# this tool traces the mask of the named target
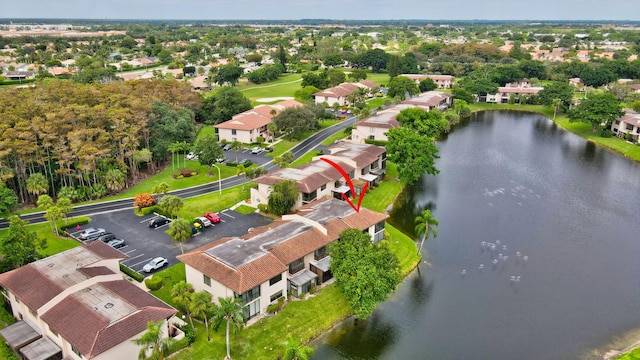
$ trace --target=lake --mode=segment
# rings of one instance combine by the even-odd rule
[[[438,144],[440,159],[436,162],[441,174],[434,176],[424,175],[418,184],[405,189],[394,205],[389,222],[408,233],[412,232],[414,218],[427,207],[439,221],[438,237],[425,242],[426,261],[404,280],[390,299],[379,305],[372,317],[364,321],[347,320],[311,344],[317,349],[314,359],[564,359],[601,358],[603,352],[613,347],[623,347],[637,335],[640,327],[640,200],[640,167],[637,163],[601,148],[556,126],[551,120],[537,114],[509,111],[487,111],[474,114]]]

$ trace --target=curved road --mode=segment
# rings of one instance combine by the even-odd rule
[[[315,148],[331,135],[343,130],[347,127],[354,124],[356,117],[351,117],[343,121],[330,127],[324,129],[316,133],[295,146],[290,150],[296,159]],[[88,216],[94,214],[129,209],[133,209],[133,198],[127,198],[118,200],[108,201],[92,204],[76,206],[69,214],[68,217],[81,216]],[[218,181],[212,182],[188,188],[171,191],[168,193],[183,198],[188,198],[218,191],[219,190]],[[241,184],[245,180],[237,175],[229,178],[222,179],[221,184],[222,189],[230,188]],[[20,218],[31,223],[36,223],[45,222],[46,220],[43,216],[44,212],[39,212],[21,215]],[[269,173],[278,168],[271,160],[263,165]],[[0,229],[8,227],[8,219],[0,219]]]

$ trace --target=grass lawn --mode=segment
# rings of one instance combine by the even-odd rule
[[[386,174],[384,181],[374,189],[368,191],[363,200],[362,206],[371,210],[384,213],[387,207],[392,204],[396,197],[402,190],[404,186],[397,178],[397,165],[388,161],[387,162]]]
[[[313,157],[323,154],[319,151],[314,151],[316,150],[309,152],[302,156],[291,164],[290,165],[291,168],[304,164],[305,164],[311,161]]]
[[[215,128],[211,125],[202,125],[199,129],[196,138],[197,141],[197,138],[202,137],[208,135],[215,135]]]
[[[200,216],[206,211],[219,212],[232,206],[243,200],[247,199],[250,195],[250,190],[251,182],[247,182],[245,185],[245,190],[242,192],[242,185],[241,185],[228,189],[222,191],[222,196],[218,192],[206,194],[190,198],[184,200],[184,206],[179,213],[179,217],[190,219]]]
[[[272,157],[276,158],[275,157],[279,156],[288,151],[294,146],[299,143],[299,141],[295,141],[283,139],[282,140],[273,146],[273,151],[266,155]]]
[[[178,263],[154,274],[154,276],[157,276],[163,279],[163,287],[158,290],[150,291],[150,293],[167,303],[171,304],[175,307],[171,298],[170,292],[172,285],[181,281],[186,281],[185,268],[185,264],[179,261]]]
[[[403,276],[405,276],[413,270],[421,258],[418,254],[418,250],[414,241],[408,236],[399,230],[387,223],[385,226],[385,230],[389,233],[390,238],[388,239],[391,251],[398,259]]]
[[[242,206],[238,206],[235,210],[236,212],[247,215],[248,214],[254,213],[257,209],[253,207],[246,205],[240,205]]]
[[[261,98],[282,97],[293,97],[294,92],[301,89],[301,82],[302,74],[288,74],[280,76],[280,78],[274,81],[263,84],[255,85],[254,84],[248,85],[240,85],[236,87],[246,97],[253,101]]]
[[[383,97],[375,97],[366,102],[366,107],[371,110],[377,109],[384,105],[385,100],[389,100],[389,98]]]
[[[53,255],[80,245],[80,243],[70,238],[60,237],[56,236],[52,231],[49,222],[28,225],[28,229],[35,232],[40,238],[44,238],[47,243],[47,247],[43,250],[38,252],[45,257]],[[8,229],[2,229],[0,232],[0,237],[3,237],[8,231]],[[70,219],[88,218],[86,217],[79,217],[77,218],[70,218]],[[64,224],[64,219],[63,221],[58,224]]]
[[[616,360],[640,360],[640,348],[637,348],[632,351],[628,353],[616,358]]]
[[[367,72],[367,80],[369,80],[381,85],[385,85],[384,86],[388,85],[390,79],[388,73],[379,73]]]

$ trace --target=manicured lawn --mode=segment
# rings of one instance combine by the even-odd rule
[[[236,212],[247,215],[248,214],[254,213],[257,209],[253,207],[246,205],[242,205],[235,208],[235,210]]]
[[[377,97],[370,99],[366,104],[367,108],[371,110],[380,108],[380,107],[384,105],[385,100],[388,100],[388,98],[384,97]]]
[[[197,138],[202,137],[208,135],[215,135],[215,128],[211,125],[202,125],[199,129],[197,136]]]
[[[386,232],[388,232],[390,237],[388,240],[390,247],[392,253],[398,258],[403,276],[405,276],[415,268],[416,264],[420,261],[420,257],[418,254],[418,250],[414,241],[408,236],[387,223],[385,227]]]
[[[325,140],[321,143],[322,145],[327,146],[331,145],[338,140],[343,139],[349,136],[350,136],[351,132],[347,133],[343,131],[337,133],[332,135]]]
[[[279,156],[288,151],[300,141],[295,141],[283,139],[282,140],[273,146],[273,151],[266,155],[271,157],[275,157]]]
[[[635,349],[629,353],[623,355],[615,359],[618,360],[640,360],[640,348],[637,348]]]
[[[28,229],[35,232],[41,238],[46,239],[47,247],[43,250],[38,252],[45,257],[53,255],[80,245],[80,243],[70,238],[56,236],[52,231],[49,222],[28,225]],[[8,229],[2,229],[0,232],[0,237],[3,237],[8,231]],[[72,219],[86,218],[88,217],[79,217]],[[64,223],[64,219],[63,221],[58,224]]]
[[[179,217],[190,219],[200,216],[206,211],[217,212],[227,209],[241,201],[247,199],[250,195],[250,190],[251,182],[247,182],[245,185],[245,190],[242,192],[242,185],[237,186],[223,191],[221,196],[218,192],[206,194],[186,199],[184,199],[184,206],[179,213]]]
[[[150,293],[159,298],[165,302],[171,304],[175,307],[171,298],[170,290],[173,285],[181,281],[186,281],[185,268],[185,264],[179,261],[178,263],[154,274],[154,276],[157,276],[163,279],[163,287],[158,290],[150,291]]]
[[[300,165],[305,164],[311,161],[313,157],[320,155],[321,155],[321,151],[312,151],[307,153],[295,161],[289,166],[293,168]]]
[[[389,75],[386,73],[376,73],[368,72],[367,75],[367,80],[369,80],[381,85],[386,86],[388,85],[389,81]]]
[[[301,82],[302,74],[287,74],[282,76],[278,79],[272,82],[256,85],[241,85],[237,86],[237,89],[242,92],[244,96],[254,101],[261,98],[282,97],[293,97],[294,92],[301,89]]]
[[[387,207],[394,201],[396,197],[402,190],[404,186],[397,178],[397,165],[388,161],[387,162],[387,167],[384,181],[374,189],[368,190],[362,202],[362,206],[371,210],[384,213]]]

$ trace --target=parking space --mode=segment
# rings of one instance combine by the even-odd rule
[[[237,156],[237,162],[244,160],[242,159],[247,159],[254,164],[263,165],[268,162],[272,160],[272,158],[267,156],[268,152],[263,150],[259,153],[252,153],[252,148],[244,148],[237,151],[225,151],[225,155],[226,161],[236,162],[236,154]]]
[[[156,257],[165,257],[169,262],[169,266],[177,263],[176,256],[180,254],[180,247],[165,232],[168,228],[169,224],[162,225],[154,228],[148,226],[149,222],[157,216],[151,215],[141,217],[134,215],[132,209],[115,212],[93,215],[92,222],[84,227],[101,227],[114,234],[119,238],[125,240],[125,246],[118,249],[130,257],[121,262],[141,274],[143,266]],[[229,210],[225,210],[219,213],[222,221],[207,228],[193,236],[183,244],[185,252],[226,237],[245,235],[249,229],[271,223],[271,219],[255,213],[245,215]]]

